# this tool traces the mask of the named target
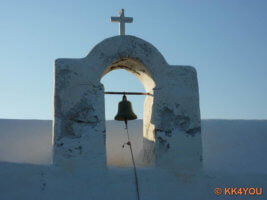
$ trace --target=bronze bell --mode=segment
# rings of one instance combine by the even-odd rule
[[[137,117],[134,113],[132,109],[132,106],[130,101],[129,100],[128,102],[126,97],[124,93],[121,103],[120,101],[119,103],[118,112],[116,116],[115,115],[115,120],[121,121],[125,121],[126,122],[129,120],[133,120],[137,119]]]

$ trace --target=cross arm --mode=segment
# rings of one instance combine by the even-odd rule
[[[133,22],[133,18],[131,17],[125,17],[124,21],[130,23],[132,23]]]
[[[111,22],[120,22],[120,17],[111,17],[110,20],[111,18]]]

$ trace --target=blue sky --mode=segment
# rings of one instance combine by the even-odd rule
[[[80,58],[86,56],[93,47],[104,39],[118,34],[118,23],[110,23],[110,16],[117,16],[120,9],[124,7],[126,16],[134,17],[134,23],[126,25],[126,34],[137,36],[151,43],[162,53],[169,64],[180,65],[192,65],[197,69],[199,82],[200,96],[201,117],[205,119],[267,119],[267,11],[267,1],[262,0],[216,0],[152,1],[103,1],[55,0],[37,1],[39,0],[25,1],[0,0],[0,92],[0,118],[39,119],[52,119],[53,97],[53,63],[56,58]],[[121,70],[108,73],[102,80],[107,90],[115,90],[144,91],[141,83],[132,75]],[[116,113],[117,104],[121,97],[106,97],[106,119],[112,119]],[[129,97],[139,118],[142,118],[143,97]],[[120,85],[124,82],[124,88]]]

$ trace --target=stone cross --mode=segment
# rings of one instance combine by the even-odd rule
[[[131,23],[133,22],[133,18],[131,17],[125,17],[124,14],[124,9],[121,9],[119,15],[119,17],[111,17],[111,22],[118,22],[119,24],[119,35],[125,35],[125,23]]]

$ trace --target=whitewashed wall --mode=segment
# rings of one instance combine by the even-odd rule
[[[267,138],[267,120],[202,120],[203,161],[204,171],[219,171],[237,173],[263,173],[267,174],[267,160],[266,156],[267,148],[266,144]],[[0,161],[7,162],[29,163],[42,164],[51,164],[52,154],[52,145],[51,140],[52,134],[52,121],[34,120],[9,120],[0,119]],[[121,145],[125,140],[124,133],[119,122],[111,121],[107,121],[107,148],[108,164],[115,166],[130,166],[131,162],[128,149],[122,149]],[[143,166],[142,159],[139,155],[142,138],[142,120],[138,121],[130,122],[130,132],[133,136],[133,147],[137,148],[135,153],[137,162]]]
[[[151,94],[145,98],[144,113],[143,138],[144,142],[143,160],[148,163],[167,168],[188,171],[198,171],[202,166],[202,151],[200,115],[197,74],[195,68],[188,66],[169,66],[159,51],[151,44],[139,38],[132,36],[115,36],[107,39],[97,44],[86,57],[81,59],[57,59],[55,63],[55,84],[54,107],[54,164],[59,165],[71,161],[78,165],[94,165],[103,167],[106,166],[105,136],[104,91],[103,85],[100,83],[100,79],[111,70],[120,69],[125,69],[132,73],[143,83],[145,90]]]

